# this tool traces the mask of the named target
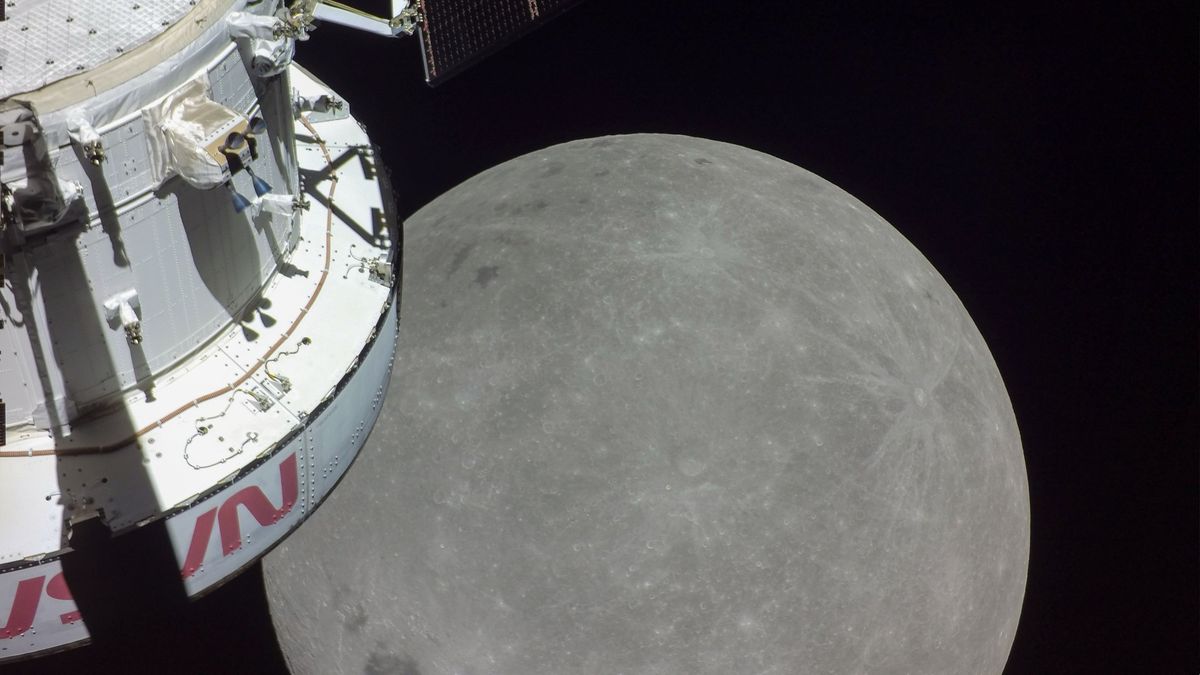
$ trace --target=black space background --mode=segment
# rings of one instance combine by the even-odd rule
[[[403,217],[474,173],[518,155],[567,140],[607,134],[654,131],[702,136],[760,149],[816,172],[863,200],[912,241],[949,281],[981,329],[1004,376],[1022,431],[1032,502],[1032,549],[1025,603],[1007,673],[1200,673],[1198,542],[1198,212],[1198,13],[1191,3],[1144,4],[1119,15],[1099,3],[1046,7],[847,6],[837,3],[588,0],[545,27],[435,90],[424,85],[416,40],[390,41],[326,25],[300,46],[296,59],[344,95],[385,153]],[[284,669],[266,611],[258,566],[187,609],[151,620],[132,618],[123,638],[13,667],[12,672],[277,672]]]

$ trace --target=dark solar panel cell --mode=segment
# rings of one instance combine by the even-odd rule
[[[421,13],[420,36],[427,80],[432,85],[436,85],[560,13],[579,0],[420,0]]]

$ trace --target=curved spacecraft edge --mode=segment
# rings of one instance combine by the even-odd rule
[[[117,535],[163,520],[186,593],[194,597],[226,581],[293,531],[338,483],[375,423],[389,379],[397,332],[398,232],[387,177],[373,143],[334,91],[291,61],[296,41],[306,38],[316,11],[315,2],[223,0],[144,0],[137,4],[51,1],[10,4],[0,23],[0,261],[0,396],[4,422],[0,445],[0,662],[84,643],[90,635],[64,562],[72,555],[72,532],[98,523]],[[407,12],[391,34],[411,31],[415,15]]]

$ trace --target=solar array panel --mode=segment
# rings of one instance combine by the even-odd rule
[[[420,36],[427,83],[435,86],[565,10],[579,0],[419,0],[421,11]]]

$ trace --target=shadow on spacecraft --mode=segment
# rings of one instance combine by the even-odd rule
[[[178,573],[180,598],[205,593],[255,561],[303,521],[336,485],[374,425],[388,380],[396,339],[399,234],[385,170],[372,141],[333,90],[291,61],[296,44],[322,19],[389,36],[421,34],[429,82],[436,83],[567,5],[556,1],[497,3],[486,10],[489,35],[464,30],[456,3],[394,1],[390,17],[376,17],[340,3],[221,0],[155,0],[126,4],[24,0],[0,6],[0,235],[4,284],[0,297],[0,405],[5,420],[0,442],[0,662],[87,642],[90,626],[119,621],[123,577]],[[173,554],[151,560],[110,560],[104,541],[137,530]]]

